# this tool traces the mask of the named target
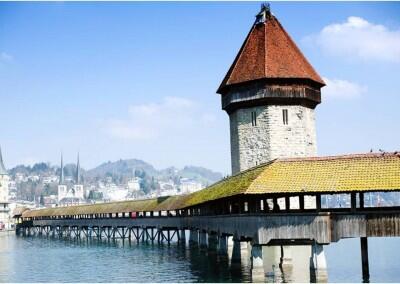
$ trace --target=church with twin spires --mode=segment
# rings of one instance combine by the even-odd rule
[[[84,204],[86,203],[85,198],[84,188],[81,179],[79,153],[77,157],[77,162],[74,183],[73,185],[69,185],[65,180],[64,175],[63,156],[61,154],[61,165],[59,182],[58,189],[58,205],[66,206],[67,205],[73,205]]]

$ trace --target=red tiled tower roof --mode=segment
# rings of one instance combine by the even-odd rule
[[[220,93],[228,86],[247,82],[262,79],[308,79],[313,81],[322,87],[325,83],[308,61],[282,26],[275,16],[272,15],[269,10],[263,7],[242,46],[232,65],[221,84],[217,92]]]

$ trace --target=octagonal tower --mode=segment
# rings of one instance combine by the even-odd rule
[[[307,60],[274,15],[272,15],[268,5],[263,4],[250,31],[233,63],[218,89],[217,93],[221,94],[222,108],[228,113],[230,120],[230,131],[232,175],[249,168],[276,158],[315,156],[317,152],[314,109],[321,101],[321,88],[325,85],[322,79]]]

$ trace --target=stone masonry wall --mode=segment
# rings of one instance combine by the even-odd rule
[[[276,158],[315,156],[317,154],[314,110],[309,108],[297,105],[268,105],[235,110],[230,116],[232,174],[239,172]],[[283,109],[288,109],[288,125],[283,124]],[[256,112],[256,126],[252,126],[252,112]]]

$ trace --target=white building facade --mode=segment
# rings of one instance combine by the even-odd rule
[[[86,203],[85,198],[84,186],[81,182],[80,164],[79,157],[78,153],[76,172],[75,178],[75,182],[72,186],[68,186],[65,180],[64,175],[63,157],[61,154],[61,166],[59,182],[58,189],[58,205],[73,205],[82,204]]]

